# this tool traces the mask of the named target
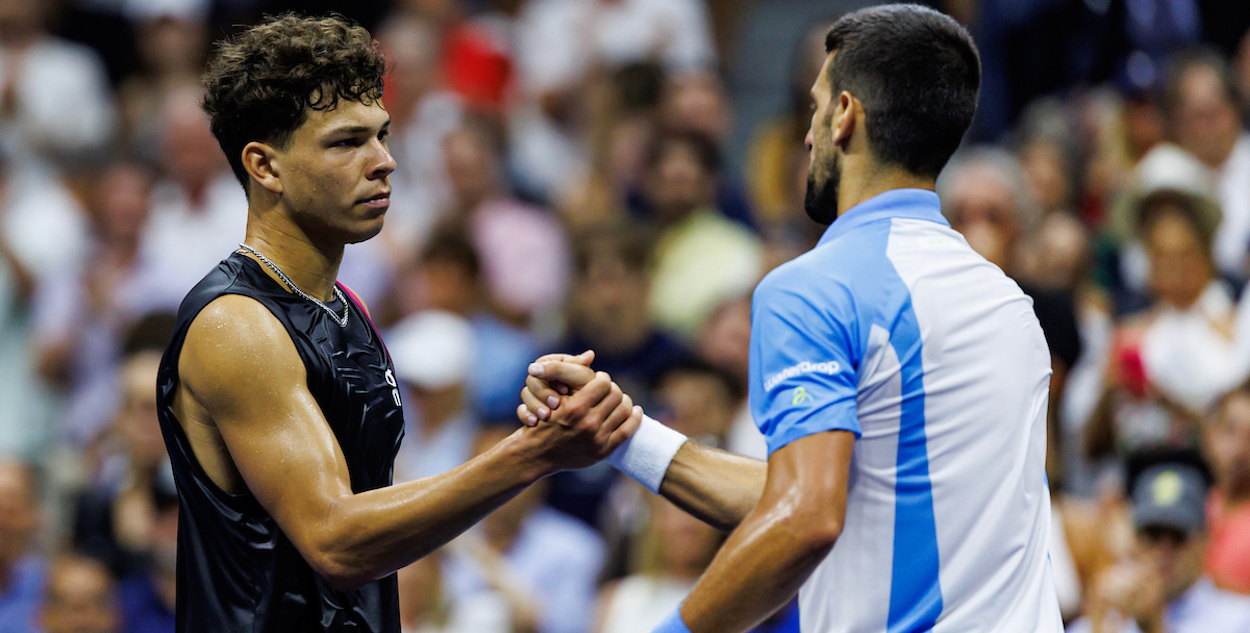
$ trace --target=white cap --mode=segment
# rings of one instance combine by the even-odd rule
[[[476,352],[474,332],[471,325],[466,319],[446,311],[431,310],[418,313],[405,319],[392,328],[385,339],[393,358],[398,379],[418,387],[428,389],[441,389],[463,384],[466,380]]]

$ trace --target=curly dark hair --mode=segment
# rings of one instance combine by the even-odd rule
[[[385,59],[367,30],[338,15],[316,18],[288,13],[269,18],[237,36],[220,42],[203,78],[206,91],[202,106],[210,118],[211,128],[240,183],[247,191],[249,178],[242,165],[241,150],[248,142],[261,141],[282,148],[289,142],[291,135],[306,119],[310,110],[331,110],[342,99],[370,104],[381,98],[386,67]]]

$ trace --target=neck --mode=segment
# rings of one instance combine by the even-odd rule
[[[341,243],[325,243],[316,241],[292,220],[290,212],[279,202],[260,208],[256,202],[250,202],[245,242],[272,262],[279,268],[304,292],[323,301],[331,301],[334,297],[334,286],[345,246]],[[284,282],[262,262],[262,270],[285,287]],[[248,257],[256,257],[247,252]]]
[[[910,173],[898,167],[882,165],[864,157],[847,156],[844,165],[838,193],[838,208],[840,213],[844,213],[851,208],[882,193],[897,189],[913,188],[933,191],[935,187],[935,179]]]

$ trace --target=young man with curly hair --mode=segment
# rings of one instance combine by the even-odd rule
[[[159,416],[180,496],[177,621],[179,632],[400,631],[394,571],[439,547],[530,484],[558,470],[586,466],[611,453],[641,422],[641,411],[603,374],[571,405],[589,413],[583,424],[522,427],[483,455],[443,475],[391,486],[393,459],[402,436],[401,401],[391,361],[363,305],[335,279],[346,244],[370,239],[381,231],[395,163],[385,144],[390,118],[380,102],[385,62],[368,32],[335,17],[316,19],[287,15],[270,20],[221,45],[205,77],[205,106],[214,133],[248,196],[246,240],[187,295],[179,311],[177,328],[162,361],[158,382]]]

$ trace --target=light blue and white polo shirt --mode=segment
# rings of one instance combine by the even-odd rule
[[[942,217],[938,195],[922,189],[889,190],[848,210],[831,225],[815,249],[775,269],[759,283],[753,298],[749,406],[768,443],[769,454],[802,437],[835,429],[855,433],[845,523],[837,544],[799,592],[803,633],[960,632],[1060,633],[1063,629],[1048,558],[1050,504],[1044,469],[1050,356],[1030,300],[1001,270],[976,254]]]

